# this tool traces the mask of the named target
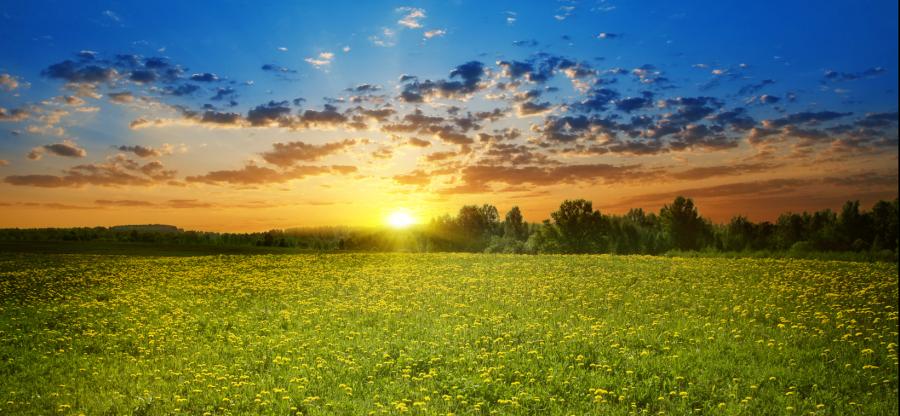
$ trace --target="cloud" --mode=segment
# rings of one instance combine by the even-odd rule
[[[697,180],[723,176],[731,176],[770,171],[778,166],[770,163],[740,163],[738,164],[722,165],[691,168],[686,170],[670,173],[671,178],[685,180]]]
[[[415,147],[427,147],[431,145],[431,142],[414,137],[412,137],[407,140],[407,144],[408,144]]]
[[[115,68],[106,68],[91,64],[89,65],[82,65],[70,60],[66,60],[61,62],[51,65],[40,73],[47,78],[58,79],[71,83],[105,83],[112,82],[120,75]]]
[[[380,35],[373,35],[369,37],[369,41],[375,45],[381,47],[392,47],[396,45],[396,31],[390,28],[383,28]]]
[[[282,183],[310,176],[326,174],[348,174],[356,171],[356,167],[339,165],[327,166],[298,166],[285,170],[277,170],[252,164],[249,164],[238,170],[227,170],[213,171],[203,175],[186,177],[186,181],[196,183],[244,185],[259,185],[275,183]]]
[[[80,165],[64,170],[62,175],[47,175],[43,174],[21,175],[12,175],[4,178],[4,182],[16,186],[29,186],[50,188],[71,187],[80,187],[88,185],[113,187],[124,186],[148,186],[168,182],[174,179],[175,170],[165,170],[161,162],[155,161],[143,165],[123,156],[110,157],[106,163],[97,163]]]
[[[747,95],[754,94],[760,91],[767,86],[775,84],[775,81],[770,79],[765,79],[757,83],[747,85],[741,88],[738,92],[739,95]]]
[[[423,186],[428,185],[431,181],[431,175],[423,170],[418,169],[411,172],[404,174],[393,175],[393,180],[397,183],[402,185],[406,185]]]
[[[430,39],[439,37],[443,37],[447,33],[446,30],[442,29],[435,29],[433,30],[429,30],[424,32],[423,35],[425,39]]]
[[[107,94],[109,101],[120,104],[128,104],[134,102],[134,96],[132,92],[128,91],[121,92],[112,92]]]
[[[881,67],[872,67],[865,70],[857,72],[843,72],[832,70],[826,70],[823,78],[823,82],[838,82],[851,81],[879,76],[886,72],[885,68]]]
[[[260,154],[265,161],[280,167],[288,167],[293,165],[300,161],[313,161],[321,159],[327,156],[339,153],[350,147],[354,146],[359,142],[356,140],[349,139],[340,141],[327,143],[319,145],[310,144],[299,141],[284,143],[273,143],[273,150]]]
[[[13,91],[19,88],[20,84],[17,78],[7,73],[0,73],[0,90]]]
[[[0,106],[0,122],[16,122],[25,120],[29,118],[30,114],[27,110],[19,108],[20,109],[7,109]]]
[[[134,200],[110,200],[98,199],[100,200],[95,200],[95,204],[100,206],[123,207],[152,207],[157,205],[148,201]]]
[[[424,9],[409,7],[400,7],[395,10],[405,15],[396,23],[407,28],[414,29],[422,28],[421,20],[426,19],[426,13]]]
[[[174,151],[171,145],[166,145],[161,149],[156,149],[148,146],[136,145],[122,145],[114,148],[120,151],[132,153],[141,158],[158,157],[170,154]]]
[[[48,153],[63,157],[80,158],[85,157],[87,154],[86,149],[80,148],[76,143],[66,140],[60,143],[49,144],[33,148],[27,155],[28,159],[35,160],[40,160],[44,153]]]
[[[450,74],[450,80],[439,80],[435,81],[427,80],[422,82],[414,81],[404,84],[400,98],[404,102],[417,103],[427,101],[433,98],[448,98],[463,99],[482,88],[480,83],[484,74],[484,64],[478,61],[471,61],[456,67]]]
[[[816,124],[837,119],[851,115],[853,113],[847,112],[846,113],[831,111],[820,111],[818,112],[802,112],[791,114],[787,116],[776,119],[763,121],[763,125],[768,128],[777,128],[797,124]]]
[[[330,66],[334,57],[334,54],[330,52],[321,52],[315,58],[311,57],[305,59],[305,61],[313,66],[318,69],[322,69],[326,67]]]
[[[291,109],[289,103],[286,101],[269,101],[268,103],[260,105],[252,109],[248,112],[247,119],[252,126],[265,126],[277,123],[281,120],[286,120],[291,113]],[[283,122],[279,124],[291,124],[288,122]]]
[[[559,184],[570,184],[582,182],[598,182],[609,183],[620,182],[639,177],[638,165],[629,165],[617,166],[606,164],[582,164],[548,167],[513,167],[486,165],[474,165],[463,168],[461,174],[462,187],[445,189],[443,193],[465,193],[473,190],[488,189],[487,184],[498,183],[510,185],[518,185],[529,184],[537,186],[547,186]]]
[[[260,68],[264,71],[279,73],[284,74],[292,74],[297,72],[296,70],[281,66],[273,64],[265,64]]]
[[[214,82],[219,81],[219,77],[213,73],[205,72],[203,73],[195,73],[190,76],[190,80],[197,82]]]

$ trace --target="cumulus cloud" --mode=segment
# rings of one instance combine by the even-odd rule
[[[0,90],[13,91],[19,88],[21,84],[17,78],[7,73],[0,73]]]
[[[529,184],[539,186],[585,182],[591,182],[612,183],[625,181],[638,176],[640,165],[628,165],[616,166],[608,164],[581,164],[547,167],[513,167],[490,165],[474,165],[463,168],[461,174],[462,186],[454,188],[445,189],[444,193],[464,193],[470,190],[483,190],[488,189],[487,185],[494,183],[513,185]]]
[[[142,164],[122,156],[117,156],[108,159],[106,162],[80,165],[64,170],[62,175],[33,174],[29,175],[12,175],[4,178],[4,182],[16,186],[29,186],[50,188],[69,187],[81,187],[87,185],[115,187],[124,186],[149,186],[174,180],[175,170],[165,170],[161,162],[155,161]]]
[[[396,11],[405,15],[396,23],[407,28],[414,29],[422,28],[421,20],[426,19],[426,13],[424,9],[409,7],[399,7]]]
[[[434,30],[429,30],[424,32],[423,35],[425,39],[430,39],[439,37],[443,37],[447,33],[446,30],[442,29],[432,29]]]
[[[157,149],[149,146],[135,145],[121,145],[114,148],[120,151],[132,153],[141,158],[160,157],[160,156],[172,154],[174,149],[171,145],[166,144],[161,148]]]
[[[330,52],[321,52],[315,57],[309,57],[305,59],[306,62],[318,69],[323,69],[329,66],[334,58],[334,54]]]
[[[45,153],[53,154],[62,157],[81,158],[86,156],[87,154],[86,150],[80,147],[75,143],[69,140],[66,140],[60,143],[48,144],[33,148],[27,155],[28,159],[35,160],[40,160]]]
[[[357,144],[358,140],[349,139],[340,141],[327,143],[319,145],[310,144],[299,141],[283,143],[274,143],[272,150],[260,154],[264,160],[274,165],[281,167],[288,167],[293,165],[300,161],[315,161],[331,155],[339,153]]]
[[[25,120],[29,118],[30,113],[26,110],[21,108],[15,109],[7,109],[0,106],[0,122],[16,122]]]
[[[247,164],[242,169],[213,171],[203,175],[193,176],[188,176],[185,181],[196,183],[242,185],[246,186],[282,183],[311,176],[326,174],[347,174],[356,172],[356,167],[339,165],[325,166],[298,166],[284,170],[277,170],[252,164]]]

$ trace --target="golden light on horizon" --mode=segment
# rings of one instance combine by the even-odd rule
[[[400,229],[404,229],[416,223],[416,219],[406,210],[401,209],[391,212],[386,218],[386,222],[391,228]]]

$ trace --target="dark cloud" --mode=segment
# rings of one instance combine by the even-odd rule
[[[402,91],[399,98],[403,101],[411,103],[420,103],[435,98],[442,98],[463,99],[480,89],[480,82],[484,74],[484,64],[478,61],[471,61],[456,67],[451,71],[449,80],[425,81],[414,81],[404,84]]]
[[[843,72],[831,70],[826,71],[823,78],[823,82],[834,82],[851,81],[866,78],[872,78],[883,74],[887,71],[882,67],[873,67],[859,72]]]
[[[153,148],[148,146],[134,145],[122,145],[115,148],[120,151],[132,153],[139,157],[143,158],[154,157],[158,157],[168,153],[168,151]]]
[[[232,99],[237,96],[237,91],[230,87],[220,87],[216,89],[216,94],[209,99],[215,101],[219,101],[228,99],[228,100]]]
[[[288,101],[269,101],[268,103],[257,106],[249,111],[247,117],[247,121],[254,126],[264,126],[274,124],[291,124],[287,119],[291,112]]]
[[[619,98],[620,94],[614,90],[606,88],[593,88],[586,94],[586,98],[578,103],[575,108],[581,111],[590,112],[601,112],[607,110],[609,105]]]
[[[624,181],[638,175],[639,165],[629,165],[617,166],[606,164],[585,164],[581,165],[572,165],[548,167],[511,167],[491,165],[474,165],[463,168],[461,174],[462,185],[458,187],[444,190],[443,193],[455,193],[487,190],[490,183],[497,183],[509,185],[519,185],[528,184],[538,186],[543,186],[584,182],[596,182],[611,183]]]
[[[817,124],[823,122],[829,121],[848,116],[853,114],[849,112],[845,113],[830,111],[822,111],[818,112],[802,112],[791,114],[781,118],[764,121],[764,127],[775,128],[798,124]]]
[[[301,114],[300,121],[304,127],[335,127],[347,122],[348,120],[347,116],[338,111],[337,107],[326,103],[321,111],[315,110],[306,110]],[[358,129],[362,129],[366,126],[357,124],[354,128]]]
[[[96,83],[111,82],[118,76],[118,72],[112,68],[105,68],[94,64],[85,65],[68,60],[54,64],[41,71],[41,75],[50,78],[63,80],[67,82],[78,83]]]
[[[618,110],[629,113],[640,109],[644,109],[653,106],[653,94],[646,92],[640,97],[630,97],[619,100],[615,102],[615,105]]]
[[[240,114],[231,112],[221,112],[209,110],[202,113],[199,122],[223,125],[239,125],[242,119]]]
[[[431,142],[414,137],[412,137],[407,140],[408,144],[415,147],[427,147],[431,145]]]
[[[112,200],[98,199],[100,200],[95,200],[95,204],[100,206],[121,207],[150,207],[157,205],[148,201],[136,200]]]
[[[422,170],[415,170],[405,174],[400,174],[393,176],[393,180],[397,183],[402,185],[406,185],[423,186],[428,185],[431,181],[431,176],[429,173]]]
[[[357,168],[353,166],[334,165],[330,166],[298,166],[285,170],[277,170],[250,164],[238,170],[227,170],[213,171],[203,175],[195,176],[188,176],[185,180],[192,183],[223,184],[242,185],[247,186],[286,182],[311,176],[327,174],[347,174],[356,172]]]
[[[380,86],[371,84],[360,84],[354,87],[348,88],[347,87],[346,91],[360,93],[367,93],[380,91],[382,89]]]
[[[165,87],[161,92],[166,95],[179,96],[187,96],[191,95],[200,89],[200,87],[196,85],[192,84],[183,84],[176,86],[172,87],[172,86]]]
[[[741,88],[738,92],[738,94],[744,96],[748,95],[755,94],[760,91],[764,88],[775,83],[775,81],[770,79],[765,79],[757,83],[747,85]]]
[[[279,73],[284,74],[290,74],[297,73],[297,71],[286,67],[280,66],[273,64],[265,64],[260,68],[264,71]]]
[[[533,39],[528,39],[526,40],[517,40],[512,42],[513,47],[514,46],[521,47],[537,47],[539,44],[539,42]]]
[[[133,103],[135,97],[132,92],[128,91],[124,91],[122,92],[112,92],[107,94],[109,101],[116,103],[123,104]]]
[[[339,153],[350,147],[354,146],[359,142],[356,140],[349,139],[341,141],[326,143],[319,145],[310,144],[299,141],[284,143],[273,143],[273,150],[260,154],[265,161],[280,167],[288,167],[293,165],[300,161],[315,161],[331,155]]]
[[[740,163],[736,164],[723,165],[692,168],[669,174],[672,178],[684,180],[697,180],[715,177],[742,175],[753,173],[766,172],[770,171],[778,166],[770,163]]]
[[[526,116],[540,114],[544,113],[552,109],[553,105],[548,102],[534,102],[529,101],[521,103],[517,106],[517,113],[522,116]]]
[[[63,175],[14,175],[5,177],[4,182],[15,186],[56,187],[79,187],[88,185],[116,187],[121,186],[148,186],[168,182],[174,178],[175,170],[165,170],[160,162],[156,161],[142,165],[132,160],[122,157],[116,157],[102,163],[79,165],[63,171]]]
[[[197,82],[215,82],[219,80],[219,78],[216,74],[207,72],[205,73],[196,73],[190,76],[190,80]]]
[[[22,121],[28,119],[30,114],[27,110],[19,108],[17,109],[7,109],[0,106],[0,122],[15,122]]]
[[[73,142],[66,140],[64,142],[44,145],[32,149],[27,156],[30,159],[39,161],[44,153],[48,153],[63,157],[80,158],[87,156],[87,151]]]

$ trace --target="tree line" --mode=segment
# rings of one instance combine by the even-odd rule
[[[857,252],[880,253],[882,258],[896,258],[898,249],[898,200],[877,202],[868,210],[861,209],[858,201],[847,201],[838,213],[828,209],[812,212],[784,213],[775,221],[753,222],[743,216],[736,216],[724,224],[717,224],[701,216],[692,199],[679,196],[656,213],[634,208],[623,215],[603,214],[584,199],[566,200],[541,223],[528,223],[518,207],[513,207],[501,217],[497,208],[491,204],[462,206],[457,214],[438,217],[425,224],[404,231],[342,227],[331,227],[278,230],[256,233],[223,233],[186,231],[170,226],[157,225],[114,227],[24,229],[0,229],[0,241],[98,241],[279,247],[324,250],[441,252],[448,251],[507,253],[582,253],[661,254],[672,251],[747,252]]]
[[[623,215],[606,215],[593,208],[591,201],[581,199],[564,201],[543,223],[531,224],[525,222],[518,207],[513,207],[501,221],[496,208],[490,205],[462,207],[456,217],[444,216],[429,223],[433,247],[438,250],[519,253],[587,253],[660,254],[671,250],[690,251],[702,250],[735,252],[748,251],[868,251],[897,253],[898,244],[898,200],[877,202],[869,211],[861,210],[859,201],[848,201],[838,213],[828,209],[812,212],[782,214],[775,222],[753,222],[743,216],[736,216],[725,224],[716,224],[700,215],[697,207],[691,199],[679,196],[655,213],[634,208]]]

